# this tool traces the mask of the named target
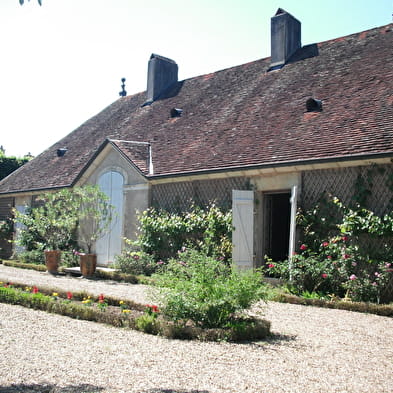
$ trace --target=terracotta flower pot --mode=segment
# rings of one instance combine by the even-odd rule
[[[53,274],[57,273],[61,258],[61,251],[57,250],[51,250],[49,251],[44,251],[45,257],[45,262],[47,269],[48,272]]]
[[[90,277],[95,274],[97,259],[97,255],[95,254],[83,254],[79,256],[80,260],[80,267],[81,273],[83,277]]]

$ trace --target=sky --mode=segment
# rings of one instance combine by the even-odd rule
[[[36,156],[64,137],[80,125],[118,99],[121,88],[121,78],[126,78],[126,90],[129,95],[146,90],[148,61],[152,52],[170,58],[179,65],[179,81],[270,56],[270,19],[280,7],[295,16],[302,24],[302,45],[320,42],[392,23],[393,0],[237,0],[42,0],[42,6],[35,0],[26,1],[21,7],[18,0],[0,0],[0,146],[4,147],[7,156],[23,156],[29,153]]]

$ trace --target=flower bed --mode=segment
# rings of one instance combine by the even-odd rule
[[[0,302],[18,305],[80,319],[109,324],[114,326],[135,329],[146,333],[160,335],[168,338],[189,339],[196,339],[206,341],[215,341],[219,340],[238,341],[262,339],[270,334],[270,322],[250,317],[246,318],[234,318],[231,325],[223,329],[203,329],[190,323],[179,325],[166,320],[161,314],[157,306],[153,305],[142,305],[129,301],[107,297],[103,294],[96,296],[83,292],[75,293],[67,292],[46,288],[30,287],[20,283],[0,283]]]

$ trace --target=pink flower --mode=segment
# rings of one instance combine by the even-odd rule
[[[356,262],[352,262],[352,266],[355,266],[353,267],[357,266],[357,263]]]
[[[322,246],[325,247],[329,246],[329,242],[324,242],[323,241]]]
[[[327,256],[328,259],[332,259],[332,256],[330,255]]]
[[[380,273],[376,272],[373,274],[377,277],[380,277],[382,275]]]
[[[373,281],[372,286],[377,286],[378,285],[375,281],[374,283]]]
[[[349,259],[350,257],[350,255],[348,254],[343,254],[342,258],[343,256],[343,259]]]
[[[301,250],[303,251],[307,249],[307,246],[304,244],[303,243],[300,247],[300,251]]]
[[[320,276],[322,276],[322,278],[326,279],[328,276],[326,273],[324,273]]]
[[[273,268],[276,266],[274,264],[270,263],[268,266],[268,268]]]
[[[165,263],[161,260],[160,260],[156,263],[159,265],[161,265]]]
[[[348,241],[348,236],[343,236],[342,239],[342,241],[345,241],[343,242]]]
[[[350,281],[351,279],[352,281],[357,279],[357,276],[354,274],[353,274],[349,277]]]

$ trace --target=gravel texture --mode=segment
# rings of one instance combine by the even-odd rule
[[[264,309],[266,318],[272,322],[273,337],[266,341],[239,344],[170,340],[137,332],[69,318],[5,304],[0,304],[0,392],[54,392],[58,393],[89,392],[192,393],[264,393],[297,392],[388,393],[393,391],[393,318],[345,311],[276,303],[255,306]],[[73,278],[53,277],[47,274],[0,266],[0,281],[12,281],[71,290],[85,290],[94,294],[103,293],[143,302],[147,300],[144,286]]]

